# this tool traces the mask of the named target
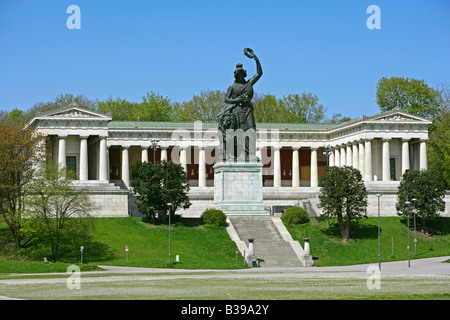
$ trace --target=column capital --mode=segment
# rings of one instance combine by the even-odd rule
[[[66,134],[58,134],[57,138],[58,136],[58,139],[65,139],[69,136]]]
[[[89,135],[80,135],[79,137],[81,138],[79,139],[86,140],[89,138]]]

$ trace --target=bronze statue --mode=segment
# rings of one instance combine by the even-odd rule
[[[254,95],[253,86],[263,74],[259,60],[251,48],[244,48],[244,54],[251,59],[255,59],[257,72],[248,82],[245,78],[247,74],[241,63],[236,64],[236,68],[234,72],[235,82],[229,86],[225,100],[230,106],[219,114],[219,131],[222,135],[221,144],[221,148],[219,148],[219,160],[244,159],[247,161],[256,159],[255,153],[256,151],[256,125],[253,110],[253,105],[251,101]]]

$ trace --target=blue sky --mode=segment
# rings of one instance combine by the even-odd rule
[[[38,102],[51,100],[61,93],[82,94],[91,99],[112,97],[138,101],[150,90],[176,101],[185,101],[204,90],[225,90],[232,83],[235,64],[241,61],[251,77],[255,71],[255,63],[243,55],[243,47],[251,47],[260,59],[265,74],[255,86],[256,93],[270,93],[280,97],[292,93],[310,92],[316,94],[330,116],[334,113],[354,117],[379,113],[375,100],[376,84],[381,77],[399,76],[423,79],[431,86],[450,82],[450,0],[397,1],[366,0],[224,1],[220,0],[190,1],[163,0],[153,1],[96,0],[46,1],[0,0],[0,109],[8,111],[14,108],[26,110]],[[66,27],[67,7],[72,4],[79,5],[81,12],[81,30],[71,30]],[[368,30],[366,23],[371,14],[365,12],[373,4],[379,6],[381,13],[381,29]]]

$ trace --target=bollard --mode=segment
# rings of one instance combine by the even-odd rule
[[[311,254],[310,251],[310,242],[309,244],[310,238],[305,238],[302,240],[306,241],[304,243],[304,253],[305,255],[309,255]]]
[[[248,239],[249,243],[249,249],[248,258],[247,256],[248,261],[247,261],[249,266],[255,267],[256,266],[255,251],[254,247],[254,243],[253,243],[255,239],[254,238],[250,238]]]

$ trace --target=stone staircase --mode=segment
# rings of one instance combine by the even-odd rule
[[[237,234],[240,240],[245,242],[247,248],[249,248],[248,238],[253,238],[255,239],[253,243],[256,257],[265,261],[259,263],[261,267],[303,267],[302,261],[301,261],[289,242],[284,240],[278,229],[270,216],[230,216],[229,220]]]

